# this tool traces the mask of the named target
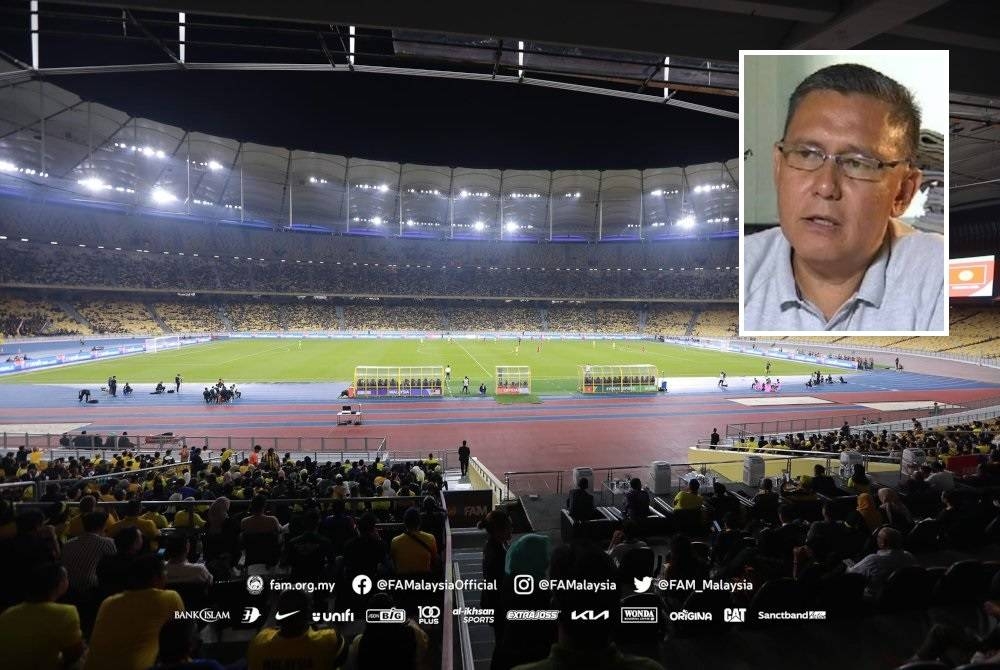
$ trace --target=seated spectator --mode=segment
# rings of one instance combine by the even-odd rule
[[[190,551],[190,542],[188,537],[184,535],[172,535],[167,542],[166,551],[166,580],[167,584],[193,583],[207,586],[211,584],[213,580],[212,576],[203,563],[189,563],[188,558]]]
[[[114,556],[117,552],[115,542],[103,534],[107,523],[107,514],[100,512],[89,512],[83,516],[83,532],[77,537],[64,545],[62,553],[62,563],[66,568],[71,589],[77,596],[98,588],[98,566],[103,557]]]
[[[629,552],[637,548],[647,547],[647,544],[641,537],[639,526],[637,522],[631,519],[626,519],[623,524],[622,531],[616,531],[607,552],[612,560],[613,565],[617,568],[621,565],[624,558]]]
[[[812,490],[819,494],[827,496],[834,496],[839,495],[837,486],[833,478],[827,474],[824,466],[817,463],[814,467],[814,474],[812,480]]]
[[[204,519],[197,513],[196,509],[193,507],[183,507],[176,512],[170,526],[179,529],[198,529],[204,527],[205,523]],[[187,501],[195,501],[194,497],[189,496],[183,500]]]
[[[662,666],[654,660],[624,655],[611,640],[614,625],[612,621],[574,621],[570,613],[577,610],[613,610],[618,604],[615,592],[596,592],[564,589],[556,591],[553,596],[553,604],[560,612],[558,620],[558,641],[552,644],[548,658],[529,664],[518,666],[518,670],[554,670],[564,668],[615,670],[662,670]],[[572,545],[558,547],[552,556],[549,578],[564,580],[583,579],[596,581],[614,579],[614,571],[608,556],[596,547],[585,545]]]
[[[439,564],[437,542],[433,535],[419,530],[421,520],[419,511],[411,506],[404,514],[404,532],[393,539],[391,543],[390,552],[396,574],[428,574],[436,570]]]
[[[253,498],[249,507],[249,515],[241,521],[241,529],[245,534],[264,533],[270,533],[279,534],[281,531],[281,525],[277,517],[265,514],[268,498],[263,494],[257,494]]]
[[[792,505],[782,504],[778,510],[779,526],[775,528],[768,528],[761,531],[758,537],[759,541],[758,545],[762,553],[780,560],[785,563],[790,563],[792,559],[792,549],[803,544],[805,537],[805,530],[800,522],[796,519]]]
[[[142,512],[142,503],[138,500],[130,500],[126,505],[125,514],[123,518],[112,526],[110,534],[113,537],[117,536],[122,530],[129,527],[133,527],[137,528],[150,548],[154,550],[157,548],[157,542],[160,535],[160,531],[154,522],[141,516]]]
[[[932,490],[926,479],[928,474],[922,469],[917,469],[910,478],[902,482],[899,488],[901,492],[907,495],[918,495]]]
[[[84,531],[83,519],[88,514],[98,511],[97,502],[96,498],[91,495],[86,495],[80,498],[78,509],[79,513],[70,519],[66,531],[66,537],[71,538],[81,535]],[[105,533],[109,532],[114,523],[109,514],[104,514],[106,525],[103,529]]]
[[[322,576],[326,569],[327,563],[333,556],[333,544],[329,539],[318,532],[319,524],[319,512],[315,509],[309,509],[304,514],[302,520],[302,533],[288,540],[285,544],[285,554],[282,563],[291,568],[291,573],[294,578],[300,580],[317,579]]]
[[[797,483],[790,481],[784,482],[781,487],[781,494],[784,499],[790,503],[801,502],[816,501],[817,497],[812,485],[812,478],[803,474],[798,479]]]
[[[84,669],[126,668],[138,670],[150,667],[157,659],[159,633],[163,624],[174,618],[175,612],[184,610],[184,604],[177,591],[165,590],[166,574],[163,561],[155,555],[145,555],[134,561],[129,577],[128,591],[107,597],[99,608]]]
[[[649,514],[650,497],[648,491],[643,489],[640,479],[634,477],[630,482],[630,489],[625,495],[625,500],[623,512],[626,518],[638,520],[645,519]]]
[[[201,643],[197,622],[190,620],[174,619],[168,621],[162,626],[159,636],[159,654],[158,663],[150,670],[225,670],[225,666],[212,659],[197,658]]]
[[[711,498],[706,500],[710,518],[713,521],[721,522],[727,514],[733,513],[740,514],[742,511],[742,506],[739,500],[726,489],[725,485],[720,482],[713,483],[713,492]]]
[[[943,464],[939,461],[933,461],[930,466],[931,474],[926,480],[928,485],[933,489],[939,491],[949,491],[955,488],[955,482],[953,473],[945,469]]]
[[[700,482],[693,478],[688,484],[687,490],[682,490],[677,493],[674,499],[673,504],[674,509],[681,510],[700,510],[704,502],[704,498],[699,494]]]
[[[320,528],[320,532],[331,541],[334,554],[340,555],[348,541],[358,536],[357,524],[353,516],[347,512],[345,503],[342,498],[335,498],[331,505],[331,514],[324,519]]]
[[[871,533],[877,529],[882,525],[883,521],[880,511],[876,506],[872,495],[868,493],[863,493],[857,496],[857,506],[848,516],[847,522],[851,527]]]
[[[100,559],[96,570],[100,589],[103,594],[110,594],[122,592],[127,587],[128,579],[133,564],[140,554],[143,546],[143,538],[138,528],[130,527],[123,529],[114,539],[116,552]]]
[[[349,650],[345,670],[356,670],[381,667],[385,664],[386,650],[392,649],[392,662],[391,666],[393,670],[429,670],[431,666],[429,654],[429,637],[411,618],[407,618],[403,623],[382,623],[366,624],[364,631],[352,640]],[[394,604],[390,595],[386,593],[379,593],[372,596],[369,606],[373,608],[384,609],[392,608]]]
[[[764,478],[761,483],[761,490],[756,494],[752,500],[753,505],[750,513],[753,518],[765,521],[769,521],[772,519],[777,519],[777,513],[780,502],[780,497],[773,490],[773,481],[769,478]]]
[[[878,498],[881,504],[879,508],[885,523],[905,534],[913,527],[914,523],[911,513],[900,500],[896,491],[888,487],[884,487],[878,490]]]
[[[444,547],[445,525],[447,516],[445,512],[441,510],[434,496],[428,495],[423,498],[420,515],[421,519],[420,529],[433,535],[435,538],[439,547]]]
[[[871,483],[865,472],[863,464],[859,463],[855,463],[853,467],[853,472],[847,483],[847,488],[859,494],[864,493],[870,493]]]
[[[972,534],[977,530],[981,530],[976,522],[975,516],[966,506],[962,505],[960,499],[955,490],[947,490],[941,493],[941,501],[946,508],[939,512],[936,518],[947,535],[952,544],[963,548],[976,539]]]
[[[365,574],[372,578],[386,573],[389,562],[389,553],[385,543],[377,529],[377,519],[373,513],[367,512],[361,516],[358,522],[358,536],[346,541],[344,548],[344,573],[348,580],[360,574]]]
[[[578,487],[571,491],[567,499],[567,508],[569,515],[575,520],[586,521],[595,518],[597,514],[593,496],[588,490],[589,486],[588,479],[581,477],[578,482]]]
[[[874,599],[878,597],[888,577],[896,570],[902,567],[917,565],[916,559],[908,552],[903,549],[903,535],[893,528],[885,527],[878,532],[877,539],[877,552],[867,556],[859,562],[849,567],[848,572],[865,576],[867,580],[865,591],[865,596],[870,599]]]
[[[708,577],[708,566],[695,556],[690,538],[677,532],[670,540],[670,550],[661,570],[661,577],[670,580],[686,580],[691,579],[699,581]],[[678,594],[670,594],[676,598]]]
[[[22,668],[57,669],[71,666],[83,655],[85,648],[78,612],[75,606],[57,603],[68,591],[69,582],[66,570],[57,563],[48,562],[33,566],[26,576],[25,601],[10,607],[0,613],[0,657],[3,667],[13,670]]]
[[[345,650],[345,641],[335,629],[313,630],[311,626],[312,614],[312,602],[308,593],[301,591],[284,591],[278,599],[276,613],[282,615],[277,628],[269,627],[262,629],[250,643],[247,653],[247,666],[249,670],[268,670],[272,668],[337,668]]]
[[[846,524],[833,518],[834,506],[829,500],[822,505],[822,519],[813,522],[810,526],[805,539],[806,544],[811,546],[819,544],[830,549],[837,546],[849,530]]]

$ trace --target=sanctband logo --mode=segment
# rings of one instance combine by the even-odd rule
[[[621,607],[621,621],[623,624],[630,623],[658,623],[659,615],[659,611],[657,607]]]

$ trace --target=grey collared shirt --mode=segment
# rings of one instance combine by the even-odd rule
[[[828,321],[820,309],[799,294],[792,269],[790,245],[779,227],[744,237],[744,331],[940,331],[944,329],[944,238],[940,235],[915,231],[898,221],[892,221],[893,235],[890,244],[885,245],[865,274],[859,288]]]

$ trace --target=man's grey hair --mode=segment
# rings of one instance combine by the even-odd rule
[[[836,64],[821,69],[811,74],[798,85],[789,98],[788,109],[783,134],[787,134],[788,128],[798,107],[807,94],[818,91],[833,91],[843,94],[861,94],[871,96],[890,105],[890,121],[903,127],[904,133],[906,158],[915,158],[918,150],[921,121],[921,112],[910,90],[893,79],[869,67],[858,64]]]

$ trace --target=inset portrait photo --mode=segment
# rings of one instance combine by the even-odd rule
[[[947,200],[946,183],[949,85],[947,51],[825,52],[740,52],[741,183],[740,220],[740,335],[846,335],[948,335]]]

